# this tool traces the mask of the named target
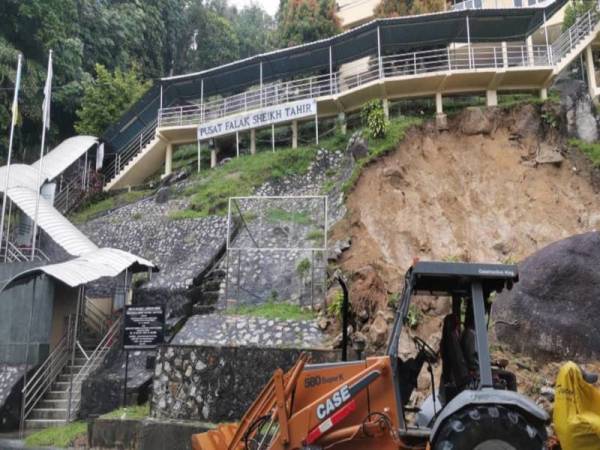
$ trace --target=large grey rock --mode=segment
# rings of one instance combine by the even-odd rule
[[[459,125],[461,132],[467,135],[489,134],[493,131],[494,125],[492,113],[489,111],[479,107],[468,107],[460,114]]]
[[[578,80],[564,79],[556,82],[555,87],[561,93],[561,103],[565,110],[567,129],[568,135],[582,140],[586,142],[592,142],[598,140],[598,124],[592,99],[589,94],[585,82]]]
[[[494,304],[494,317],[496,333],[499,339],[511,345],[514,350],[526,353],[539,358],[600,358],[600,328],[597,321],[600,313],[600,232],[590,232],[565,239],[551,244],[530,256],[519,265],[519,282],[509,291],[501,292]]]

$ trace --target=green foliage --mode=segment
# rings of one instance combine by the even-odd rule
[[[250,306],[239,306],[230,308],[225,311],[225,314],[255,317],[259,317],[269,319],[309,320],[315,319],[315,314],[311,311],[303,309],[297,305],[284,302],[279,302],[269,301],[263,304]]]
[[[76,131],[81,134],[100,135],[108,126],[117,121],[122,114],[135,102],[140,98],[149,87],[151,83],[141,81],[138,72],[134,69],[124,72],[118,69],[112,74],[103,66],[98,64],[96,68],[96,78],[92,81],[84,83],[84,95],[82,101],[81,108],[77,110],[78,121],[75,125]]]
[[[275,26],[273,18],[263,10],[261,6],[256,3],[251,3],[243,8],[239,13],[233,23],[234,29],[239,41],[239,58],[246,58],[273,49],[270,45],[270,35],[274,32]]]
[[[101,419],[142,419],[148,417],[150,414],[150,408],[149,403],[145,403],[142,405],[137,405],[125,407],[122,407],[100,416]]]
[[[382,101],[377,99],[378,100],[373,100],[364,105],[361,111],[361,120],[363,125],[366,129],[369,137],[373,139],[383,138],[389,128],[389,124],[385,117]]]
[[[288,47],[314,41],[332,36],[340,32],[341,28],[336,13],[336,4],[334,0],[281,0],[279,14],[279,24],[276,35],[276,43],[278,47]]]
[[[579,17],[583,16],[589,10],[595,7],[596,3],[595,1],[585,0],[572,0],[565,9],[563,21],[562,26],[562,30],[564,31],[571,27],[575,23]]]
[[[388,306],[394,308],[394,309],[397,308],[400,297],[401,294],[397,292],[395,293],[393,293],[389,294],[388,299]]]
[[[87,432],[87,423],[82,421],[78,421],[60,426],[47,428],[33,433],[26,437],[25,442],[28,447],[33,447],[48,446],[62,448],[67,448],[73,443],[75,439],[81,436],[85,436]]]
[[[307,212],[301,211],[287,211],[283,209],[279,208],[272,208],[267,210],[266,215],[266,220],[272,223],[281,222],[289,222],[298,224],[303,225],[308,225],[313,222]]]
[[[296,268],[296,272],[301,279],[305,279],[310,271],[311,267],[311,264],[309,259],[308,258],[304,258],[297,264]]]
[[[416,329],[423,320],[423,314],[416,304],[411,304],[406,317],[405,322],[411,329]]]
[[[327,314],[333,317],[340,318],[342,317],[343,298],[344,300],[343,291],[336,291],[335,295],[332,300],[327,306]]]
[[[388,132],[384,138],[369,140],[369,155],[356,163],[353,170],[352,174],[342,187],[343,192],[347,195],[354,187],[359,178],[362,171],[367,165],[397,148],[398,144],[404,139],[406,131],[411,127],[420,125],[424,119],[417,117],[409,117],[403,116],[390,121]]]
[[[457,255],[448,255],[444,257],[441,259],[445,262],[461,262],[462,260],[461,256]]]
[[[412,15],[444,11],[446,8],[446,4],[445,0],[382,0],[375,10],[375,14],[379,17],[391,17]]]
[[[84,223],[105,212],[118,207],[133,203],[152,194],[152,191],[148,190],[136,191],[124,192],[119,194],[108,196],[103,195],[99,197],[99,200],[92,200],[74,211],[69,218],[71,221],[77,224]],[[141,218],[134,215],[134,219]]]
[[[324,238],[324,234],[322,230],[312,230],[307,234],[306,239],[320,243],[322,243]]]
[[[213,170],[201,172],[193,177],[194,183],[182,194],[190,197],[190,209],[170,214],[171,219],[197,218],[215,214],[225,214],[229,197],[251,195],[255,189],[267,181],[280,178],[280,177],[306,173],[310,164],[316,153],[315,148],[304,148],[296,150],[288,149],[275,152],[264,152],[253,155],[245,155],[234,159],[228,163]]]
[[[587,143],[581,140],[577,139],[570,139],[568,142],[570,146],[578,149],[584,153],[591,161],[595,167],[600,167],[600,143],[596,142],[592,143]]]

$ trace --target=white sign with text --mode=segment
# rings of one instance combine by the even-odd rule
[[[200,141],[224,135],[284,122],[288,122],[299,119],[314,116],[318,110],[315,99],[308,99],[290,103],[269,107],[211,121],[200,125],[197,130],[197,138]]]

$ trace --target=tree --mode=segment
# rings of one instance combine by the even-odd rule
[[[150,86],[150,82],[144,82],[140,80],[139,73],[135,69],[124,71],[117,69],[111,74],[103,65],[97,64],[96,69],[96,76],[94,80],[86,81],[84,85],[84,95],[80,107],[77,111],[78,121],[75,125],[76,132],[83,134],[100,135],[107,127],[113,123],[134,103],[139,99]]]
[[[239,41],[239,58],[245,58],[265,52],[271,49],[269,37],[274,30],[274,22],[272,17],[268,15],[264,9],[256,3],[252,3],[244,8],[235,16],[233,23],[234,29]]]
[[[571,27],[578,19],[580,17],[587,13],[590,9],[595,8],[596,2],[587,0],[572,0],[565,9],[564,13],[564,17],[562,25],[562,30],[564,31]]]
[[[334,0],[282,0],[280,4],[280,10],[277,15],[279,20],[276,41],[278,47],[288,47],[314,41],[332,36],[341,31],[339,20],[336,14],[336,5]]]
[[[446,7],[446,0],[381,0],[375,11],[376,16],[381,17],[392,17],[412,15],[443,11]]]

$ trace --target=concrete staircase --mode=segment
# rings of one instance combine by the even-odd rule
[[[75,378],[82,369],[87,361],[87,358],[78,350],[74,363],[66,365],[56,379],[42,398],[32,410],[25,422],[27,429],[37,429],[55,426],[63,424],[67,421],[68,415],[69,390],[71,383],[71,377]],[[91,354],[95,348],[84,348],[87,354]],[[78,391],[80,386],[73,386],[73,391]]]

